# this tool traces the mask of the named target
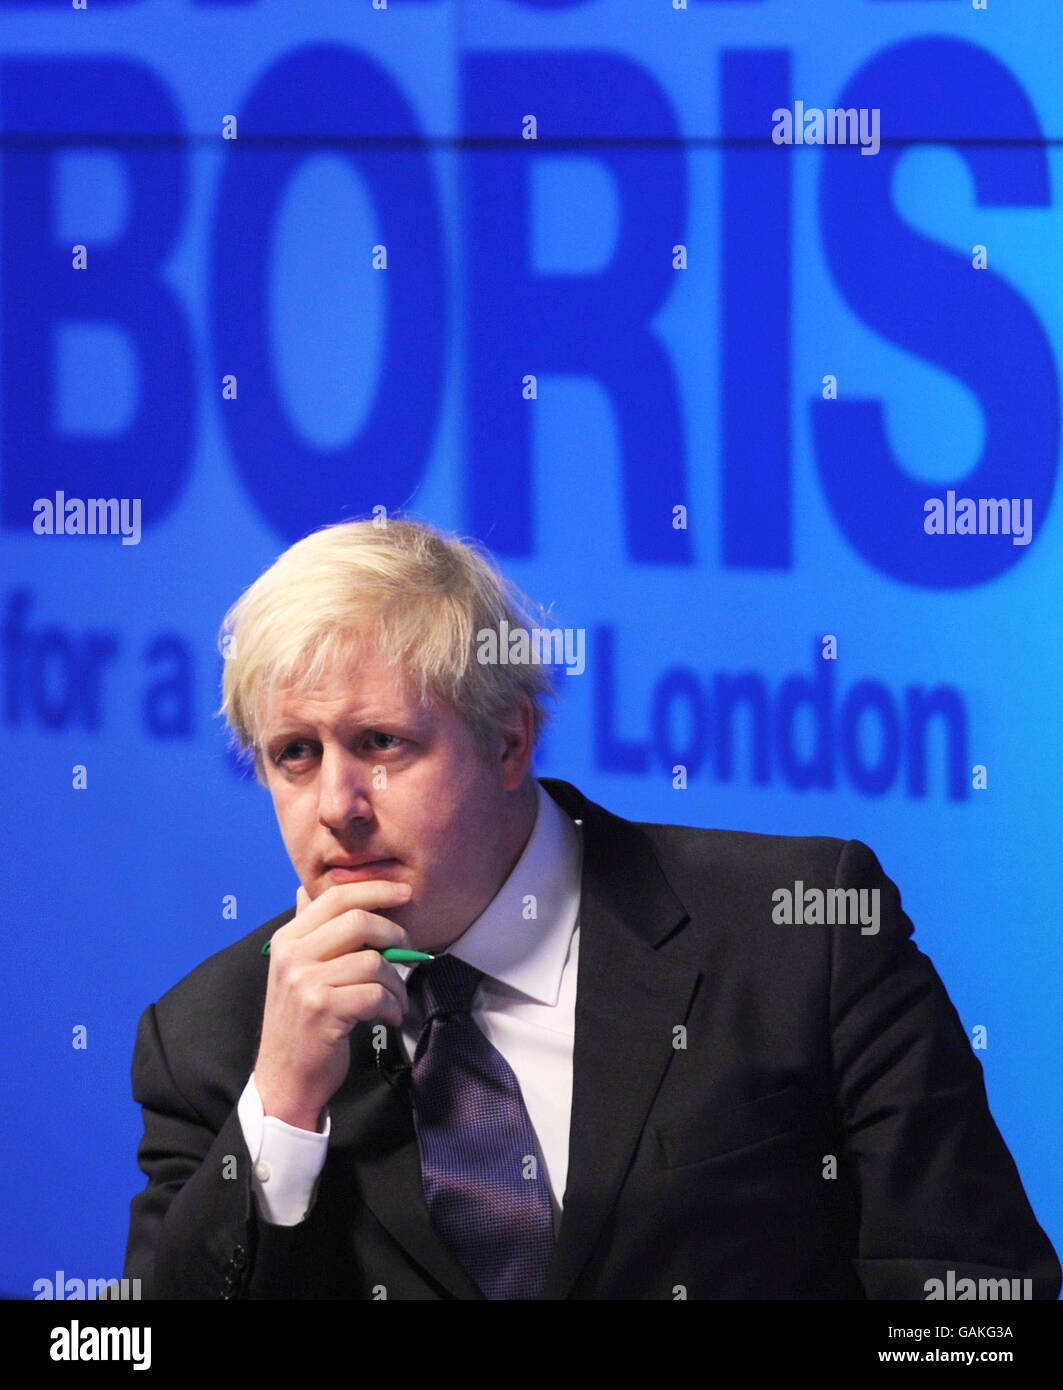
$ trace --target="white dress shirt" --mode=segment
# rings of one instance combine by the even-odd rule
[[[582,832],[536,781],[538,803],[535,825],[519,860],[493,900],[448,951],[483,973],[472,1003],[471,1016],[515,1073],[537,1140],[550,1191],[556,1233],[567,1181],[582,865]],[[238,1103],[238,1116],[253,1166],[252,1186],[260,1216],[274,1225],[295,1225],[305,1219],[326,1155],[331,1129],[330,1117],[320,1134],[297,1128],[264,1113],[252,1074]],[[413,1055],[422,1021],[413,1002],[400,1031],[408,1061]],[[395,966],[405,979],[413,967]]]

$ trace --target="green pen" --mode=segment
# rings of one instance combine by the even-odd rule
[[[400,963],[409,964],[429,961],[435,958],[433,955],[419,951],[402,948],[385,948],[381,953],[382,957],[390,963]],[[267,941],[263,947],[261,953],[264,957],[270,954],[270,942]]]

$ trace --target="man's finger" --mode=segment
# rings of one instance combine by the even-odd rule
[[[377,913],[368,913],[355,911],[342,914],[323,923],[311,933],[299,940],[309,942],[308,948],[314,960],[325,961],[367,948],[381,951],[387,947],[408,946],[408,934],[400,925]]]
[[[337,916],[356,908],[372,913],[383,909],[399,907],[409,901],[410,891],[405,883],[381,879],[336,885],[327,889],[311,902],[306,894],[306,910],[298,910],[299,897],[297,893],[297,916],[283,930],[289,937],[303,937]]]

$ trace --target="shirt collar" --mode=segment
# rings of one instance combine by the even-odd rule
[[[579,821],[572,821],[536,780],[537,806],[535,825],[521,855],[507,879],[482,914],[468,927],[449,952],[496,981],[545,1005],[556,1006],[559,997],[562,975],[579,915],[582,866],[582,838]],[[535,917],[525,917],[529,898],[534,905]],[[399,967],[405,979],[409,968]]]

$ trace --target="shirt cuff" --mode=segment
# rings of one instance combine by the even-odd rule
[[[266,1116],[252,1074],[238,1102],[237,1114],[252,1164],[252,1189],[260,1216],[270,1224],[293,1227],[303,1221],[312,1203],[315,1186],[324,1164],[331,1130],[331,1119],[327,1111],[324,1132],[319,1134],[292,1126],[274,1116]]]

